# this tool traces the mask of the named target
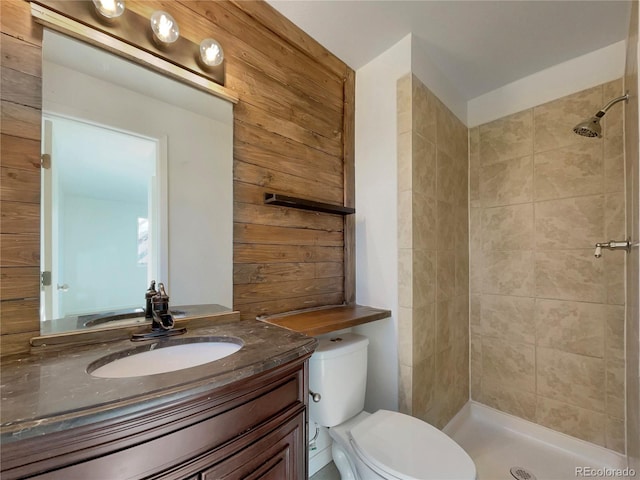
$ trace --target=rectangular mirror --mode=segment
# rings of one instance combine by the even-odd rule
[[[165,283],[173,306],[204,304],[232,306],[232,216],[233,204],[232,179],[233,105],[229,102],[90,45],[45,28],[43,40],[43,150],[49,164],[42,171],[42,189],[41,262],[44,280],[41,295],[42,334],[80,329],[106,313],[115,313],[111,318],[121,324],[121,313],[139,314],[144,305],[144,294],[151,280]]]

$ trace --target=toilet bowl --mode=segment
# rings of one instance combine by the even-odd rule
[[[476,476],[475,465],[466,452],[448,436],[436,428],[416,418],[396,412],[379,410],[372,414],[363,411],[366,380],[367,337],[349,333],[334,337],[323,337],[310,360],[309,384],[312,391],[320,394],[320,402],[310,402],[310,417],[321,425],[329,427],[329,432],[333,440],[332,456],[343,480],[474,480]]]

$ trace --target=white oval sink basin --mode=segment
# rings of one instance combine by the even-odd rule
[[[207,341],[156,347],[151,350],[133,354],[119,358],[103,365],[94,370],[87,369],[92,376],[104,378],[125,378],[151,375],[170,372],[189,368],[219,360],[236,352],[242,348],[242,344],[225,341]]]

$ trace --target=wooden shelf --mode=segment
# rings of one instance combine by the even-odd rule
[[[358,305],[340,305],[310,309],[258,318],[259,320],[312,336],[320,335],[386,318],[391,316],[391,311]]]
[[[272,193],[265,193],[265,204],[290,207],[300,209],[319,212],[334,214],[346,215],[355,213],[355,208],[309,200]]]

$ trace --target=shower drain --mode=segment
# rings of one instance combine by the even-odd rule
[[[535,475],[524,468],[515,466],[510,469],[510,472],[513,477],[518,480],[536,480],[536,479]]]

